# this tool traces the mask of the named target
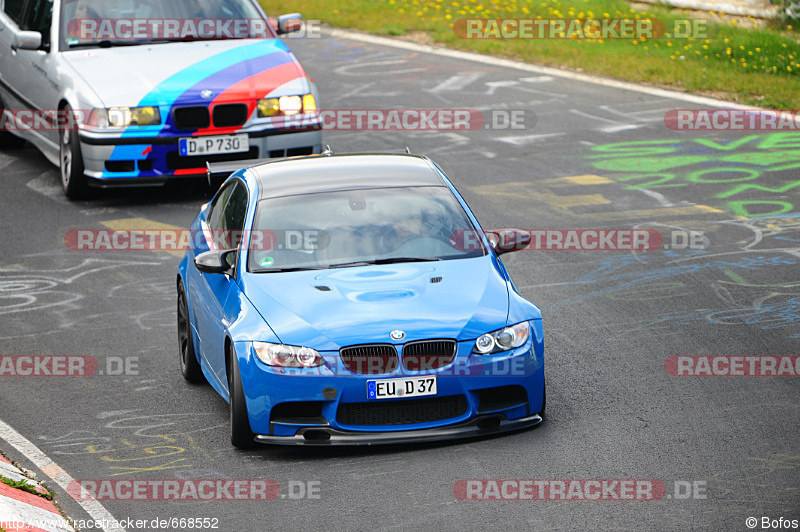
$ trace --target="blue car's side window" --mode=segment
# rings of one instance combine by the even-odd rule
[[[218,196],[212,205],[207,224],[213,235],[216,242],[226,249],[233,249],[238,247],[242,237],[248,201],[248,195],[245,187],[240,181],[235,181],[227,186]]]

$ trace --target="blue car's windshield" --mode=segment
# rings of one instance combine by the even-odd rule
[[[466,214],[449,189],[445,187],[408,187],[365,189],[309,194],[261,200],[258,204],[253,231],[250,237],[249,270],[256,272],[269,272],[329,268],[401,262],[431,261],[466,258],[484,255],[486,251]]]
[[[89,46],[112,46],[177,41],[243,38],[271,38],[275,36],[273,30],[250,0],[99,0],[65,0],[62,5],[61,18],[61,48],[66,49]]]

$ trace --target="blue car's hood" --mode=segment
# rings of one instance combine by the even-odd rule
[[[473,339],[484,333],[505,326],[508,313],[508,286],[488,255],[479,258],[422,263],[414,263],[281,273],[245,274],[242,279],[244,291],[284,344],[309,346],[319,350],[336,350],[344,346],[366,343],[393,343],[388,333],[398,328],[406,333],[403,342],[429,338]]]

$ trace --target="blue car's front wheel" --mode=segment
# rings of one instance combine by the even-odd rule
[[[181,372],[185,380],[194,383],[201,383],[205,381],[200,365],[197,360],[191,332],[191,327],[187,302],[183,284],[179,281],[178,288],[177,311],[177,324]]]
[[[546,385],[546,381],[545,379],[543,386],[543,397],[542,406],[540,412],[538,412],[538,414],[543,420],[545,416],[546,406],[546,392],[547,390]]]
[[[229,352],[229,370],[230,412],[231,442],[234,447],[241,449],[246,449],[253,446],[255,435],[252,431],[249,420],[238,363],[234,353]]]

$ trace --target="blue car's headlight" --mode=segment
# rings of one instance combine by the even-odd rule
[[[477,340],[473,349],[473,353],[480,354],[490,354],[505,351],[519,347],[525,344],[529,336],[530,328],[528,322],[523,322],[512,326],[480,336]]]
[[[320,354],[315,350],[310,348],[263,342],[253,342],[253,347],[256,355],[262,362],[270,366],[285,367],[308,368],[322,365],[324,361]]]

